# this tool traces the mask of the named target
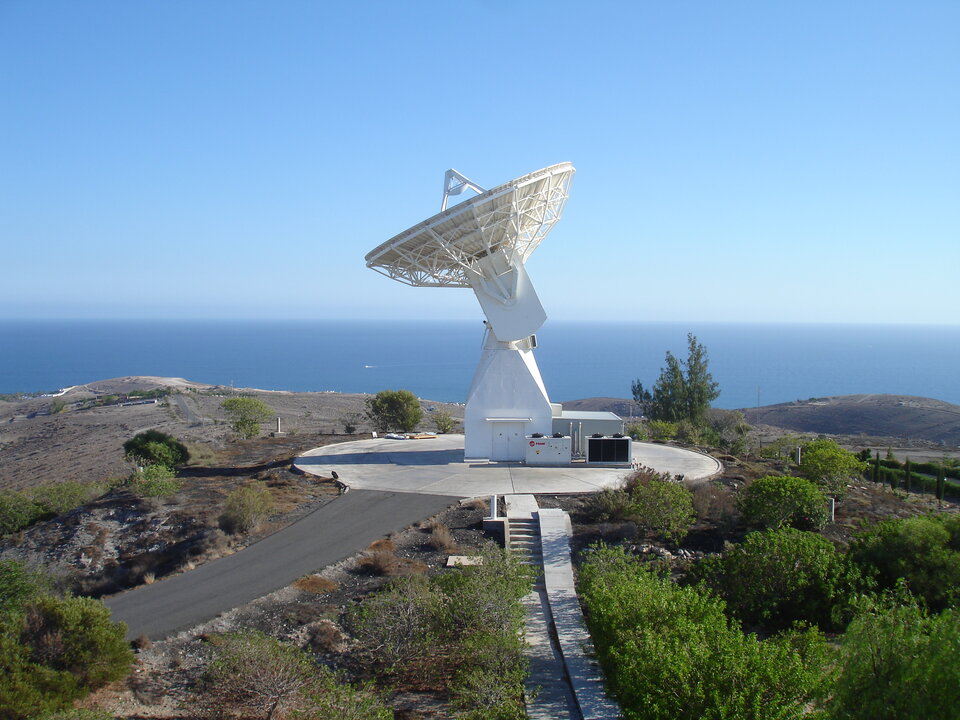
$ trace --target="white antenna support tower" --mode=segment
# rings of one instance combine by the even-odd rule
[[[525,457],[525,436],[534,432],[551,433],[554,407],[550,403],[533,354],[536,341],[533,336],[547,318],[524,265],[561,216],[575,170],[569,162],[548,167],[486,191],[453,168],[445,173],[441,212],[373,249],[366,257],[367,266],[399,282],[420,287],[468,287],[473,290],[486,317],[487,331],[481,357],[468,396],[465,417],[465,457],[517,461]],[[480,194],[447,210],[448,196],[460,194],[467,188]]]

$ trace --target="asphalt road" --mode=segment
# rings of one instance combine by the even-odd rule
[[[234,554],[207,563],[191,571],[105,599],[114,621],[127,622],[129,640],[144,634],[155,640],[175,634],[287,585],[297,578],[348,557],[377,539],[439,512],[458,501],[459,497],[364,490],[352,490],[290,526]]]

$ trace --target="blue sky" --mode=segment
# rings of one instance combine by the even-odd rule
[[[407,288],[364,268],[364,253],[439,209],[443,172],[452,166],[487,188],[558,161],[572,161],[578,170],[565,215],[527,265],[548,315],[554,319],[957,323],[960,229],[960,2],[473,2],[100,2],[0,0],[0,317],[477,318],[481,312],[469,290]]]

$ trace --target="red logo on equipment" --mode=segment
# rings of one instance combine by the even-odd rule
[[[535,441],[531,440],[529,443],[530,447],[534,447],[535,445]]]

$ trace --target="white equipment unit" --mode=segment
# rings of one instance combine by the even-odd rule
[[[367,266],[395,280],[414,286],[472,288],[486,317],[486,333],[481,358],[468,393],[465,414],[465,457],[518,462],[526,459],[527,434],[552,432],[553,411],[533,354],[536,333],[547,317],[523,265],[561,216],[575,171],[571,164],[561,162],[486,191],[453,169],[446,172],[440,213],[385,242],[366,255]],[[480,194],[447,210],[448,198],[469,188]]]
[[[567,436],[561,438],[528,436],[525,461],[529,465],[569,465],[572,460],[572,452],[571,438]]]

